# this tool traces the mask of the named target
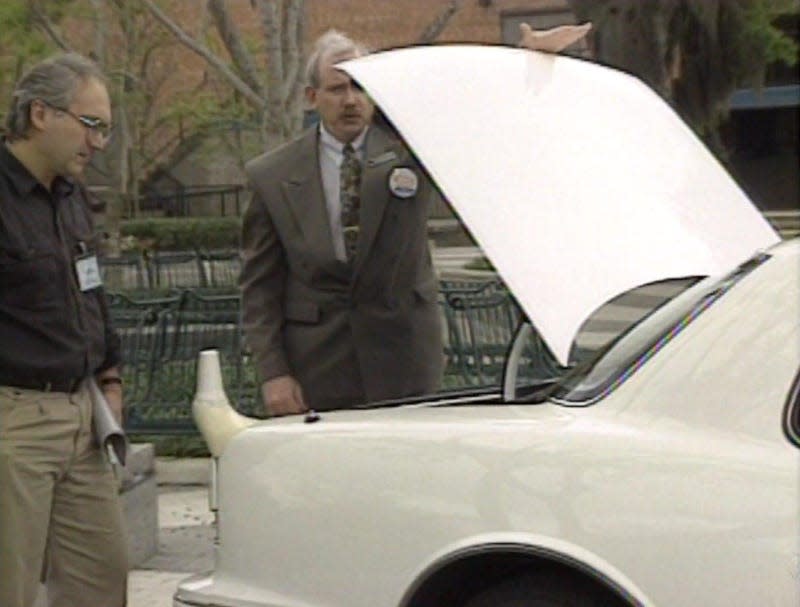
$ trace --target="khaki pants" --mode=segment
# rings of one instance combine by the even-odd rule
[[[106,459],[94,444],[91,429],[91,405],[87,390],[83,388],[74,394],[28,390],[0,386],[0,607],[32,607],[40,579],[44,579],[50,607],[120,607],[126,604],[127,564],[126,541],[116,482]]]

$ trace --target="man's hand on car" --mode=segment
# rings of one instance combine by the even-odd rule
[[[283,375],[267,381],[262,384],[262,397],[266,411],[271,416],[282,416],[303,413],[308,410],[303,398],[301,386],[294,378],[288,375]]]

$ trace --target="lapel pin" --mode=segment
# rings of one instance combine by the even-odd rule
[[[398,157],[395,151],[390,150],[368,160],[366,166],[373,167],[387,162],[396,160]]]
[[[410,198],[416,194],[418,186],[418,177],[414,171],[405,167],[399,167],[393,169],[389,177],[389,188],[392,194],[400,198]]]

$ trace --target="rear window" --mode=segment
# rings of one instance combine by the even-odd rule
[[[707,278],[699,282],[664,305],[627,331],[591,360],[577,367],[562,379],[550,397],[564,404],[585,406],[603,398],[623,383],[656,355],[661,349],[718,300],[742,278],[770,257],[765,254],[759,254],[723,278]]]

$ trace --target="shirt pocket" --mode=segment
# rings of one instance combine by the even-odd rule
[[[67,293],[60,294],[59,286],[62,282],[56,258],[53,254],[36,251],[21,254],[0,250],[0,300],[4,305],[31,310],[39,310],[50,307]]]

